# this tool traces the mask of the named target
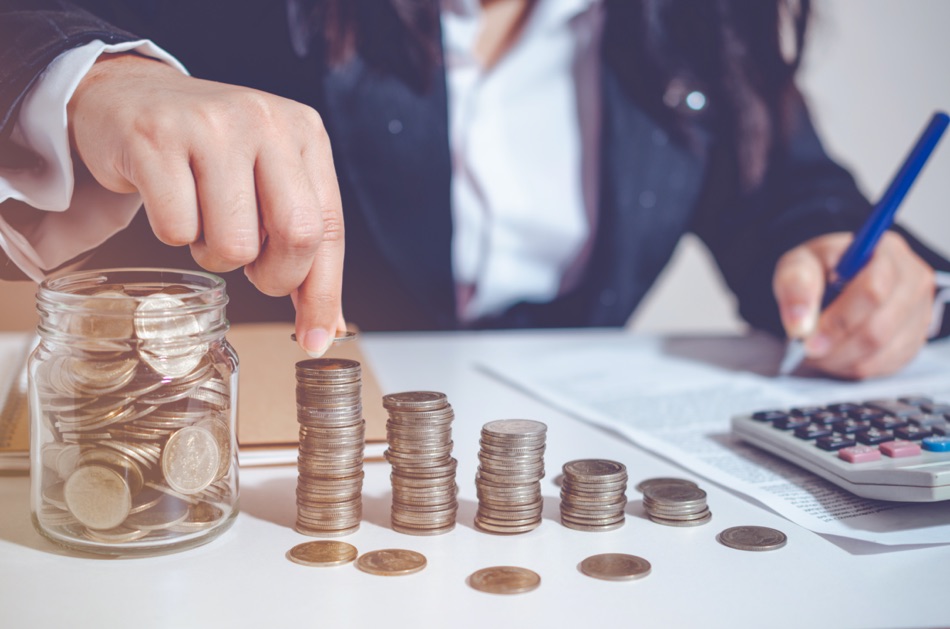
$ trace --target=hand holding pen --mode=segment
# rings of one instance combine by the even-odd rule
[[[934,273],[896,233],[887,231],[901,202],[933,150],[950,120],[945,113],[936,113],[864,225],[852,238],[850,234],[830,234],[813,239],[785,254],[776,267],[773,283],[785,327],[792,340],[780,371],[788,374],[806,355],[813,366],[832,375],[848,378],[865,378],[891,373],[906,364],[926,341],[926,331],[931,319],[934,288]]]

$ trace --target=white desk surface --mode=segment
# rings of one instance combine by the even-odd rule
[[[28,479],[0,476],[0,625],[6,629],[33,627],[518,627],[642,626],[647,627],[892,627],[950,626],[950,545],[893,549],[825,539],[614,436],[556,411],[474,368],[475,359],[491,356],[493,346],[515,344],[523,337],[559,339],[588,332],[473,334],[365,334],[362,341],[386,391],[429,389],[445,391],[456,411],[454,430],[460,497],[459,523],[453,533],[432,537],[403,536],[389,529],[389,471],[387,463],[367,464],[364,491],[364,521],[359,531],[346,539],[361,551],[395,547],[419,551],[429,559],[425,571],[405,577],[380,577],[362,573],[353,566],[309,569],[284,558],[291,546],[312,539],[294,532],[296,471],[293,467],[241,470],[241,513],[231,530],[205,546],[179,553],[145,559],[101,559],[78,555],[55,546],[33,530],[29,515]],[[536,418],[549,424],[544,522],[528,534],[505,537],[481,533],[471,527],[476,505],[474,479],[479,429],[485,421],[502,418]],[[593,534],[566,529],[558,523],[558,490],[553,481],[564,461],[589,457],[611,458],[626,463],[630,477],[628,519],[622,529]],[[713,520],[695,529],[667,527],[645,520],[635,484],[645,478],[670,475],[695,479],[707,490]],[[465,577],[492,564],[529,567],[543,577],[539,590],[515,596],[488,595],[469,588]],[[604,552],[626,552],[647,558],[654,568],[648,577],[630,582],[604,582],[583,576],[576,567],[587,556]],[[760,553],[735,551],[716,542],[715,535],[726,527],[748,524],[772,526],[788,534],[788,546],[778,551]]]

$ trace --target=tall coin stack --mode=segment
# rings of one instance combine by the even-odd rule
[[[544,477],[543,455],[545,450],[546,424],[531,420],[496,420],[483,425],[481,434],[479,458],[480,463],[476,477],[477,496],[479,501],[475,519],[475,527],[487,532],[505,534],[515,534],[532,530],[540,524],[543,502],[539,481]]]
[[[627,473],[624,464],[608,460],[590,459],[567,462],[563,467],[564,479],[562,485],[560,510],[562,524],[567,527],[585,531],[607,531],[621,527],[625,521]]]
[[[416,535],[437,535],[454,529],[458,509],[456,475],[457,461],[451,455],[453,446],[452,433],[453,410],[443,393],[427,391],[394,393],[383,397],[383,405],[388,410],[387,433],[388,448],[385,455],[392,466],[391,478],[393,497],[391,517],[393,529],[398,532]]]
[[[361,400],[361,367],[359,362],[345,359],[322,358],[302,361],[296,364],[296,389],[298,421],[301,425],[298,464],[297,511],[296,530],[302,534],[323,537],[343,536],[354,532],[359,528],[362,512],[361,496],[365,431]]]

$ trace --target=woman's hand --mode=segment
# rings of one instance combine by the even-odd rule
[[[113,192],[141,194],[152,230],[161,241],[172,246],[189,245],[194,259],[209,272],[224,272],[244,266],[246,275],[262,293],[274,296],[291,295],[297,309],[296,334],[303,348],[313,355],[323,354],[338,331],[345,329],[341,306],[344,236],[342,209],[329,140],[318,113],[304,105],[256,90],[191,78],[162,63],[132,54],[103,55],[82,81],[67,106],[71,147],[99,183]]]
[[[880,241],[870,261],[822,313],[819,309],[827,278],[852,240],[851,233],[834,233],[812,239],[786,253],[778,262],[773,278],[773,288],[786,332],[790,338],[804,338],[808,364],[831,375],[851,379],[861,379],[892,374],[908,363],[925,343],[932,312],[935,284],[934,271],[913,252],[901,236],[888,231]]]

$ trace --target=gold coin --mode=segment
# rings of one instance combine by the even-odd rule
[[[426,558],[422,554],[412,551],[400,549],[384,549],[366,553],[360,556],[357,561],[357,567],[364,572],[371,574],[383,576],[399,576],[411,574],[422,570],[427,564]]]
[[[538,574],[525,568],[510,566],[497,566],[481,569],[470,575],[468,582],[471,587],[482,592],[497,594],[515,594],[529,592],[539,587],[541,579]]]
[[[288,559],[296,563],[307,566],[325,567],[342,565],[353,561],[357,557],[358,551],[353,545],[344,542],[332,541],[313,541],[300,544],[292,548],[287,554]]]
[[[637,579],[647,576],[651,571],[651,565],[649,561],[637,556],[619,553],[606,553],[592,556],[583,560],[579,567],[581,572],[588,576],[599,579],[616,581]]]

